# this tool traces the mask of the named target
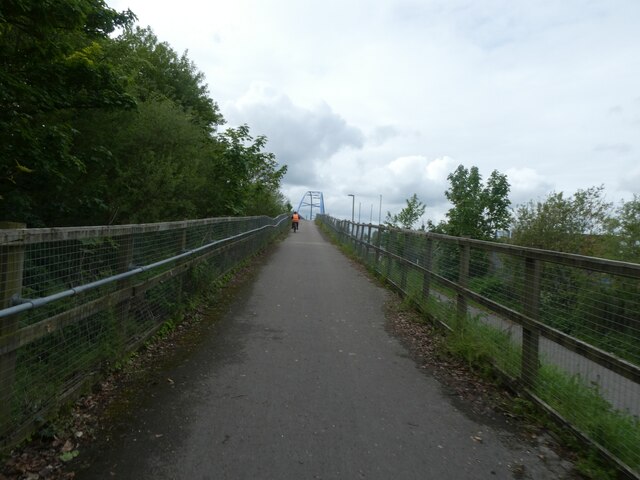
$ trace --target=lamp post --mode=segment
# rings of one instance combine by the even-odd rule
[[[380,226],[381,222],[381,215],[382,199],[382,194],[380,194],[380,199],[379,212],[379,216],[378,223]]]
[[[355,195],[353,194],[348,194],[348,196],[352,197],[352,218],[351,220],[353,224],[354,222],[354,213],[355,199]]]

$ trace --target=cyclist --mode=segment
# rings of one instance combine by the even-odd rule
[[[292,228],[295,233],[298,230],[299,226],[299,221],[300,217],[298,213],[295,210],[291,218],[292,220]]]

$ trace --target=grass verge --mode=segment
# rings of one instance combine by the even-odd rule
[[[640,478],[640,422],[637,417],[615,409],[602,395],[597,386],[587,384],[579,375],[569,375],[553,365],[541,364],[537,383],[531,391],[595,444],[601,445],[633,472],[629,478]],[[421,295],[421,290],[410,281],[401,293],[405,299],[405,304],[418,308],[431,321],[443,325],[460,327],[447,330],[444,346],[448,354],[463,361],[474,371],[485,378],[498,379],[497,373],[504,378],[517,379],[520,373],[521,349],[513,340],[509,334],[483,322],[480,316],[468,316],[462,324],[457,319],[454,305],[450,302],[440,301],[430,296],[426,301]],[[618,478],[625,474],[608,462],[593,444],[585,445],[552,420],[542,409],[527,400],[521,398],[511,406],[514,412],[521,414],[525,412],[529,420],[553,429],[579,456],[577,466],[581,473],[591,478],[605,480]],[[368,270],[384,281],[391,281],[396,290],[400,290],[398,280],[401,275],[392,268],[376,268],[368,262],[364,262]],[[352,244],[342,244],[332,231],[320,223],[320,226],[343,251],[349,257],[360,262],[364,261]],[[389,272],[392,278],[386,278],[385,272]],[[510,385],[519,385],[512,381]]]

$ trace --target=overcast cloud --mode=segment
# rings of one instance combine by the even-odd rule
[[[440,220],[448,207],[444,194],[447,175],[460,164],[478,167],[486,179],[494,169],[508,175],[514,204],[543,198],[552,190],[570,193],[604,183],[608,199],[615,202],[640,192],[640,2],[636,0],[361,0],[326,0],[319,2],[288,0],[236,0],[229,2],[134,0],[110,0],[108,5],[120,10],[129,8],[138,16],[141,27],[149,25],[159,37],[180,53],[184,50],[206,76],[210,92],[230,125],[249,124],[254,135],[268,136],[267,149],[274,152],[281,163],[289,166],[283,190],[295,207],[307,190],[323,191],[327,212],[342,217],[350,217],[352,192],[363,221],[377,220],[380,194],[383,198],[382,218],[388,210],[397,212],[414,192],[427,204],[426,218]]]

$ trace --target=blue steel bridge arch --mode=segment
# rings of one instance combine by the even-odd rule
[[[313,220],[315,214],[325,214],[324,206],[323,193],[319,191],[307,191],[302,198],[298,206],[297,211],[302,217],[306,219]],[[305,213],[305,208],[308,207],[308,217]],[[314,212],[314,208],[316,209]]]

